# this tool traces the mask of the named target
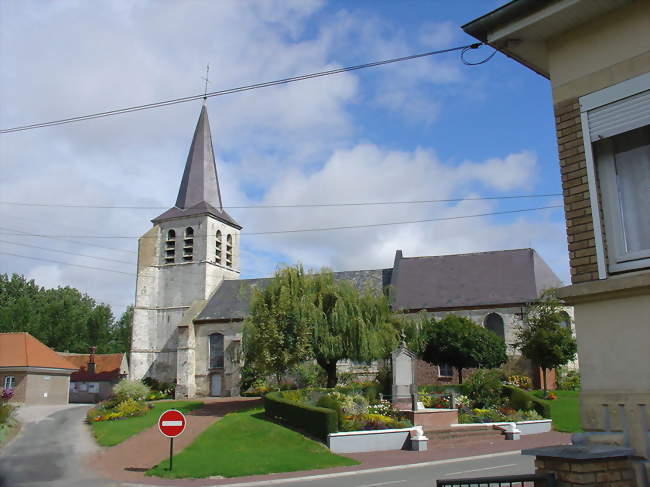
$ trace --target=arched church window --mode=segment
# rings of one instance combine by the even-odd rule
[[[213,334],[209,335],[209,368],[224,368],[224,336],[218,332]]]
[[[165,253],[164,262],[167,264],[174,263],[175,258],[176,244],[176,232],[172,229],[167,232],[165,244]]]
[[[220,231],[221,230],[217,230],[216,237],[215,259],[215,260],[217,264],[221,264],[222,262],[222,235]]]
[[[226,240],[226,265],[227,267],[231,267],[233,266],[232,245],[232,235],[228,233]]]
[[[193,255],[194,231],[192,227],[187,227],[185,230],[183,249],[183,261],[189,262],[193,260]]]
[[[568,313],[564,311],[560,311],[559,315],[560,315],[561,318],[558,324],[563,328],[567,328],[571,329],[571,318]]]
[[[505,340],[504,323],[503,318],[497,313],[490,313],[485,317],[484,324],[485,328],[495,333],[495,334]]]

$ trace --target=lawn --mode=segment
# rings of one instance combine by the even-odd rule
[[[551,405],[551,418],[553,421],[553,427],[556,431],[567,432],[582,432],[581,427],[579,409],[579,391],[574,391],[554,390],[553,393],[557,396],[557,400],[545,401]]]
[[[167,401],[163,402],[154,402],[153,407],[147,414],[143,416],[107,421],[96,422],[92,423],[92,427],[93,433],[98,443],[103,446],[113,446],[118,444],[149,427],[156,424],[161,413],[168,409],[176,409],[182,412],[190,411],[202,405],[202,402],[190,401]]]
[[[221,476],[230,477],[295,471],[354,465],[359,464],[354,460],[333,454],[322,444],[307,438],[301,434],[265,419],[263,409],[255,409],[228,414],[221,420],[210,426],[190,445],[173,458],[173,472],[168,471],[168,459],[162,462],[147,472],[146,475],[174,478]]]

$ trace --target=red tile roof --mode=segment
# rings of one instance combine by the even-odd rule
[[[60,355],[73,364],[77,370],[71,376],[71,381],[119,381],[120,377],[120,370],[122,363],[125,354],[121,353],[111,354],[94,354],[95,366],[95,374],[89,374],[87,368],[89,358],[89,354],[60,353]]]
[[[64,369],[77,369],[70,362],[45,345],[37,339],[26,332],[20,332],[16,333],[0,333],[0,367],[38,367]]]

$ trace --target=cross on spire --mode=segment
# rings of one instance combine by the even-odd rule
[[[204,101],[207,100],[207,91],[209,80],[209,62],[206,67],[206,76],[203,78],[201,78],[205,81],[204,96]]]

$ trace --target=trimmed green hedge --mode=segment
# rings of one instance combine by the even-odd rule
[[[338,432],[338,413],[332,409],[321,407],[314,407],[301,404],[282,398],[281,393],[275,392],[266,394],[264,398],[265,415],[269,418],[276,420],[309,433],[321,439],[326,440],[329,433]]]
[[[520,410],[529,410],[533,409],[543,417],[546,418],[551,418],[551,406],[544,401],[539,399],[529,392],[514,386],[504,385],[503,388],[504,394],[510,398],[510,403],[513,408]]]

